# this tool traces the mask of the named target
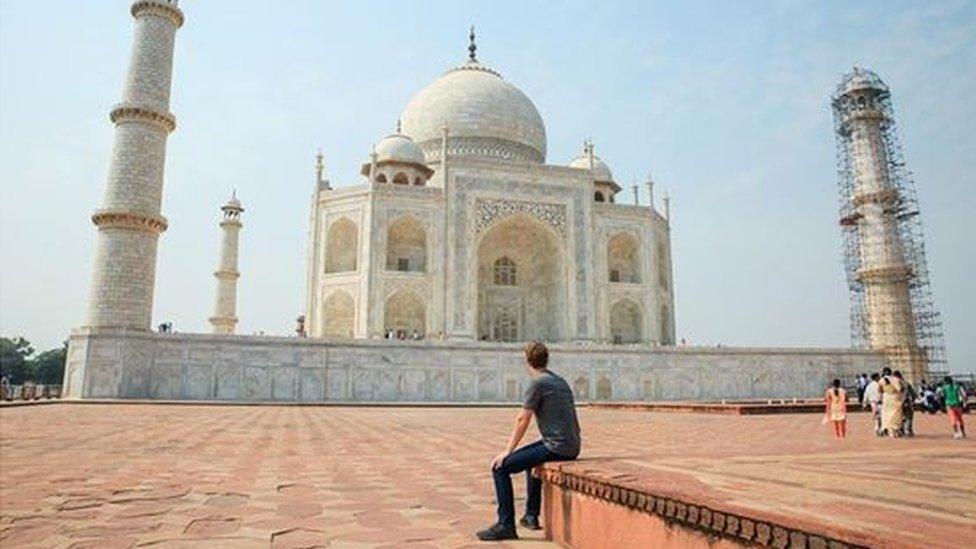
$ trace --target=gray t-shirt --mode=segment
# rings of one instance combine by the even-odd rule
[[[537,423],[543,442],[547,449],[563,456],[574,458],[581,452],[580,431],[575,410],[573,392],[564,379],[547,370],[531,382],[525,393],[523,408],[531,410],[535,413]]]

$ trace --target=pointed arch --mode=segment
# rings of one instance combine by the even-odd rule
[[[588,376],[584,375],[580,375],[573,383],[573,390],[577,399],[582,400],[589,400],[590,396],[590,382]]]
[[[639,248],[637,240],[634,236],[628,233],[619,233],[614,235],[608,240],[607,251],[608,277],[609,282],[634,283],[639,283],[641,279],[639,265]]]
[[[614,343],[636,343],[642,340],[643,325],[642,318],[641,309],[639,305],[630,299],[621,299],[613,304],[610,310],[609,319],[611,338]]]
[[[390,224],[387,231],[387,246],[386,269],[392,271],[415,272],[425,272],[427,261],[427,241],[425,228],[422,222],[411,216],[404,216]]]
[[[346,291],[336,290],[325,299],[323,310],[324,316],[323,335],[327,337],[353,337],[355,314],[355,303],[353,299]]]
[[[613,395],[612,383],[609,377],[605,373],[599,377],[596,386],[596,400],[607,400],[612,399]]]
[[[421,296],[410,290],[399,290],[390,296],[386,301],[384,308],[384,331],[402,332],[406,337],[411,337],[415,332],[422,337],[426,332],[426,302]]]
[[[355,223],[346,218],[341,218],[332,223],[328,229],[326,250],[325,267],[325,273],[349,272],[357,270],[358,229]]]

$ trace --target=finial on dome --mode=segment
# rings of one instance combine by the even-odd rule
[[[474,26],[472,25],[470,29],[468,51],[469,49],[469,60],[473,62],[477,61],[476,57],[476,53],[477,47],[475,43],[475,35]]]
[[[401,120],[399,117],[397,120],[396,130],[396,134],[398,134],[398,135],[402,133],[402,127]]]

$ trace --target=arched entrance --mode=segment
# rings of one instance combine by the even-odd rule
[[[478,246],[477,277],[477,322],[479,339],[495,341],[521,341],[535,339],[546,341],[557,341],[565,339],[566,300],[565,295],[565,261],[561,242],[554,232],[538,221],[526,215],[516,214],[494,224],[482,237]]]
[[[391,330],[406,338],[412,338],[415,333],[421,337],[425,336],[426,328],[426,310],[425,301],[415,292],[407,290],[401,290],[389,297],[385,303],[384,312],[384,332]]]
[[[636,343],[641,341],[642,327],[641,309],[637,304],[628,299],[621,299],[612,306],[610,312],[610,324],[611,338],[613,343]]]

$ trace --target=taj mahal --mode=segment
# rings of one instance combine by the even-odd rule
[[[830,379],[879,369],[885,356],[869,349],[696,347],[676,345],[670,209],[668,198],[656,202],[651,178],[644,182],[650,205],[624,204],[612,171],[586,140],[579,155],[565,163],[548,159],[546,126],[531,99],[480,58],[472,28],[467,57],[411,96],[390,134],[364,147],[358,182],[332,185],[319,153],[309,214],[304,313],[296,335],[267,336],[235,334],[237,284],[248,276],[238,271],[238,235],[246,226],[243,201],[235,197],[224,206],[211,333],[190,334],[151,329],[158,239],[179,212],[166,219],[161,212],[167,136],[176,129],[176,116],[169,111],[176,35],[185,17],[176,0],[137,0],[131,7],[136,33],[121,102],[110,113],[116,136],[102,207],[91,217],[98,231],[88,317],[70,336],[63,391],[69,398],[338,402],[517,402],[528,380],[520,358],[521,342],[538,338],[551,346],[553,367],[570,382],[579,400],[701,400],[816,396]]]
[[[611,170],[586,143],[582,154],[565,166],[546,164],[546,127],[531,99],[478,59],[472,30],[469,58],[414,95],[401,115],[396,132],[379,140],[361,168],[365,183],[335,189],[319,175],[312,205],[308,276],[307,329],[311,337],[377,338],[386,334],[435,335],[451,340],[508,341],[589,341],[670,345],[674,340],[668,219],[652,208],[620,204]]]

